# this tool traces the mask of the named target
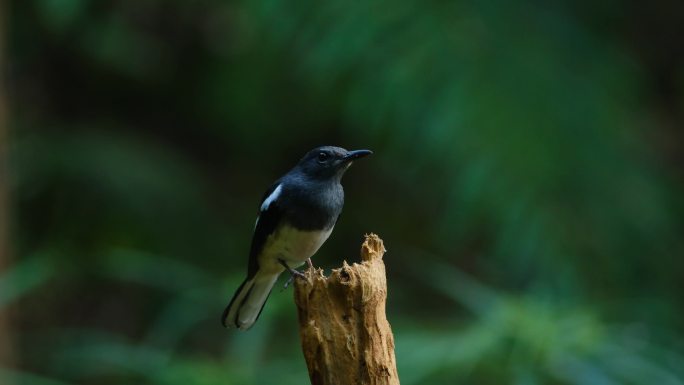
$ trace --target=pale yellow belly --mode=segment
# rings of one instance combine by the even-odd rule
[[[307,258],[313,256],[327,239],[332,231],[332,229],[321,231],[304,231],[298,230],[289,226],[280,226],[274,233],[269,236],[259,258],[259,266],[260,272],[267,273],[281,273],[284,269],[278,260],[282,259],[292,268],[299,266],[305,262]]]

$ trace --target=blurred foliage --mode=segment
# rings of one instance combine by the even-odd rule
[[[334,234],[314,260],[328,269],[356,256],[362,233],[374,231],[386,240],[389,292],[388,316],[395,332],[399,374],[403,384],[684,384],[684,237],[684,136],[683,5],[677,2],[491,2],[487,3],[398,1],[345,2],[125,0],[10,0],[6,64],[11,108],[10,157],[14,266],[0,278],[0,308],[12,315],[18,360],[16,367],[0,367],[1,384],[300,384],[307,381],[290,295],[275,291],[256,326],[247,333],[221,330],[218,317],[243,275],[255,211],[263,190],[310,148],[322,144],[374,149],[376,155],[355,165],[345,178],[348,203]]]

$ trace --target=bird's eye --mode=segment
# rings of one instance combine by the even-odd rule
[[[324,152],[320,152],[318,155],[318,158],[317,158],[319,162],[324,162],[328,159],[329,155],[328,154]]]

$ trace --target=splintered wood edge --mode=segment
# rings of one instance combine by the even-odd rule
[[[365,240],[361,248],[361,261],[371,261],[375,259],[381,259],[386,251],[384,244],[381,238],[377,235],[373,233],[365,234]]]
[[[325,279],[326,277],[323,269],[321,268],[314,267],[310,267],[303,271],[304,275],[305,274],[306,279],[310,284],[314,279],[321,278]]]
[[[382,259],[386,251],[382,239],[374,233],[364,234],[365,239],[361,247],[360,256],[362,262],[371,261],[378,259]],[[314,267],[304,270],[305,277],[309,284],[313,283],[314,280],[321,279],[326,280],[331,276],[326,276],[323,269]],[[331,270],[331,275],[337,272],[339,275],[339,272],[350,267],[346,260],[343,260],[342,266]],[[297,284],[299,280],[295,280],[295,286],[299,286]],[[356,265],[354,262],[351,266]]]

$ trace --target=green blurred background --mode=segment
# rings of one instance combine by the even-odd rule
[[[256,209],[263,191],[310,148],[324,144],[375,150],[375,156],[356,163],[345,177],[347,204],[335,231],[313,261],[328,269],[357,258],[363,233],[376,232],[386,241],[389,290],[387,313],[395,334],[398,369],[403,384],[603,384],[684,385],[684,2],[495,0],[487,2],[394,0],[349,1],[13,0],[3,2],[4,50],[1,54],[6,99],[2,166],[8,170],[0,182],[0,196],[9,196],[0,212],[7,236],[0,238],[0,352],[0,384],[64,385],[69,384],[308,384],[290,290],[274,292],[258,323],[247,334],[220,328],[219,315],[243,276]]]

